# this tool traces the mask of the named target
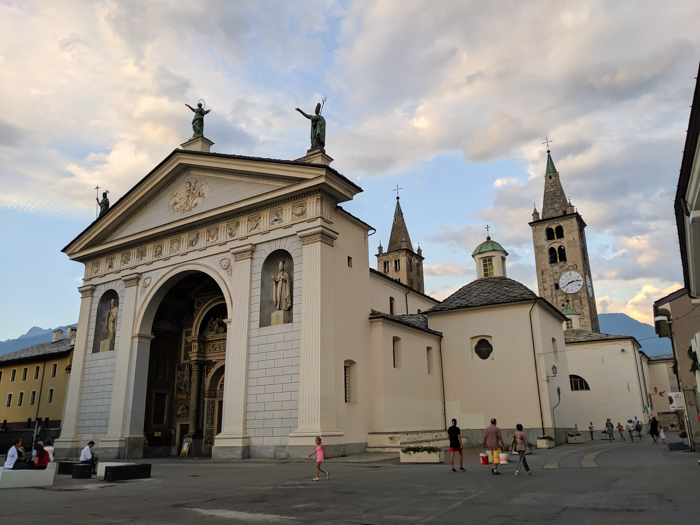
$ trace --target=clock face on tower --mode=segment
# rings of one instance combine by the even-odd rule
[[[568,271],[561,276],[559,283],[560,288],[567,294],[573,294],[578,292],[582,288],[583,284],[583,280],[582,276],[578,273],[574,271]]]
[[[587,275],[585,279],[586,281],[587,290],[590,297],[593,297],[593,289],[590,277]]]

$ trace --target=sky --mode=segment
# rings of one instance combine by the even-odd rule
[[[380,240],[388,243],[397,185],[412,242],[424,249],[426,292],[440,300],[476,277],[471,252],[485,237],[485,225],[508,252],[508,275],[537,290],[530,226],[533,203],[541,210],[546,156],[545,136],[554,141],[549,145],[566,193],[588,225],[586,230],[599,312],[623,312],[643,322],[652,322],[651,303],[681,286],[682,276],[673,203],[700,54],[700,2],[694,1],[434,1],[403,0],[313,1],[65,1],[0,0],[0,185],[0,241],[3,247],[0,313],[0,340],[19,336],[35,325],[47,328],[77,321],[82,268],[59,251],[95,218],[95,186],[108,189],[113,203],[191,134],[191,112],[183,104],[206,100],[205,135],[216,143],[211,151],[292,160],[306,154],[309,124],[294,108],[310,111],[325,96],[326,152],[335,159],[331,165],[365,190],[344,207],[376,228],[371,244],[370,263]]]

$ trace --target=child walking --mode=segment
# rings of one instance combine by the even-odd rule
[[[315,451],[308,456],[310,457],[316,454],[316,476],[312,479],[315,481],[319,481],[319,471],[325,473],[328,480],[329,478],[329,473],[321,468],[321,466],[325,458],[332,459],[323,445],[320,437],[316,437],[315,441],[316,445]]]
[[[664,428],[663,426],[659,425],[659,438],[662,440],[662,444],[666,444],[665,439],[666,438]]]

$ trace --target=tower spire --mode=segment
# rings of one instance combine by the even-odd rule
[[[552,159],[550,150],[548,148],[547,153],[547,162],[545,176],[545,183],[542,213],[542,218],[545,219],[565,215],[567,212],[568,202],[560,180],[560,177]]]
[[[393,221],[387,252],[390,252],[402,249],[402,241],[405,241],[405,248],[413,251],[412,245],[403,214],[400,204],[400,199],[397,194],[396,200],[396,204]]]

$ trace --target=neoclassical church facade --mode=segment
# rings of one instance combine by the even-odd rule
[[[451,417],[457,418],[465,436],[477,441],[493,416],[504,430],[521,422],[532,435],[555,433],[559,439],[579,423],[570,390],[570,361],[564,327],[595,334],[594,300],[583,315],[561,308],[548,289],[538,295],[507,276],[506,250],[489,238],[473,252],[478,278],[441,302],[424,294],[423,254],[412,245],[398,199],[388,249],[378,248],[375,270],[370,268],[369,237],[373,228],[340,206],[363,190],[330,166],[332,159],[320,147],[293,161],[256,158],[210,152],[212,142],[199,136],[177,148],[63,250],[71,259],[85,264],[78,329],[61,436],[56,445],[58,455],[75,456],[88,440],[96,441],[101,458],[177,455],[186,446],[192,454],[222,458],[299,457],[309,453],[317,435],[337,454],[392,448],[411,440],[440,441]]]

